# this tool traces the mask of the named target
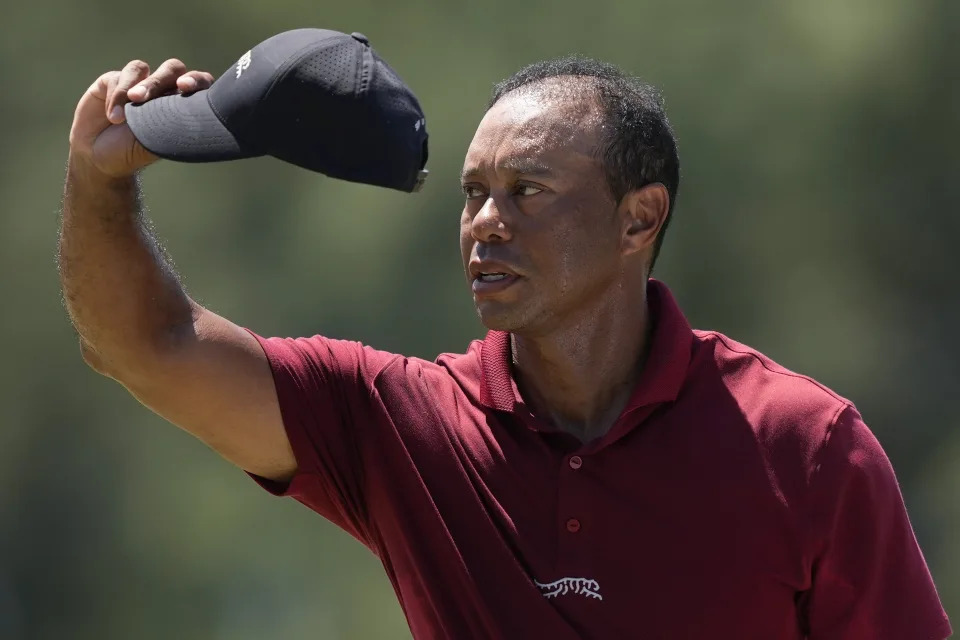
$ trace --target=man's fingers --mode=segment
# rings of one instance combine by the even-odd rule
[[[101,75],[91,86],[88,90],[88,93],[104,103],[108,97],[112,88],[115,85],[120,73],[119,71],[110,71]]]
[[[149,65],[141,60],[133,60],[127,64],[119,74],[108,81],[108,91],[105,105],[107,117],[114,125],[124,122],[123,105],[128,102],[127,93],[130,87],[149,75]]]
[[[91,129],[98,131],[102,130],[105,125],[103,121],[109,122],[106,111],[106,100],[113,90],[119,77],[120,71],[111,71],[103,74],[94,81],[77,104],[74,113],[74,118],[70,133],[70,143],[72,147],[79,148],[87,146],[91,139]]]
[[[92,89],[92,93],[105,101],[104,107],[107,119],[114,124],[119,124],[125,121],[123,105],[128,102],[139,103],[177,91],[188,93],[209,88],[214,82],[213,75],[202,71],[187,71],[185,65],[179,59],[168,59],[151,75],[149,64],[140,60],[131,61],[121,71],[107,73],[100,77]]]
[[[214,80],[213,76],[207,72],[193,70],[181,75],[177,80],[177,87],[180,92],[185,94],[209,88],[213,84]]]
[[[128,89],[127,96],[131,101],[139,103],[167,94],[176,89],[178,78],[186,72],[186,66],[179,59],[168,59],[155,72]]]
[[[122,105],[116,105],[114,102],[114,107],[111,108],[112,97],[116,94],[116,90],[120,77],[120,73],[114,73],[103,80],[104,89],[103,93],[107,118],[112,123],[117,123],[122,122]],[[121,113],[117,113],[118,109]]]

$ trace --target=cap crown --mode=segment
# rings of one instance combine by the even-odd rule
[[[427,157],[427,136],[422,109],[414,95],[359,34],[349,35],[324,29],[299,29],[272,36],[245,54],[220,77],[209,90],[208,99],[218,118],[244,146],[334,178],[376,184],[409,191],[416,189]]]

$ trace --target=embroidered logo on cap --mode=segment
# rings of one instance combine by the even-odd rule
[[[251,51],[247,51],[247,52],[243,54],[236,64],[236,77],[238,80],[241,76],[243,71],[247,69],[250,66],[252,59]]]

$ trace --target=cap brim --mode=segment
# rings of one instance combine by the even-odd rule
[[[141,104],[126,103],[125,110],[127,123],[137,140],[149,151],[162,158],[183,162],[213,162],[256,157],[264,154],[245,147],[229,132],[216,115],[209,103],[206,89],[189,95],[173,95],[157,98]]]

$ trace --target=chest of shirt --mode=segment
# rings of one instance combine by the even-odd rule
[[[682,411],[660,413],[608,447],[578,449],[552,435],[535,432],[511,416],[467,413],[455,423],[421,415],[419,433],[399,439],[391,456],[409,457],[410,469],[416,469],[416,482],[373,483],[385,494],[370,503],[381,510],[371,515],[385,525],[385,537],[404,540],[403,575],[420,589],[431,590],[428,575],[442,576],[443,589],[468,578],[480,601],[500,597],[515,604],[541,598],[583,637],[590,637],[602,623],[605,633],[623,634],[638,614],[646,617],[648,628],[676,629],[681,616],[689,637],[697,637],[719,624],[735,630],[740,623],[751,634],[764,629],[774,637],[791,638],[796,627],[793,609],[795,595],[809,585],[809,573],[795,512],[784,499],[753,431],[733,417],[694,418]],[[423,550],[408,540],[432,540]],[[424,574],[423,565],[438,564]],[[490,603],[491,610],[505,605]]]

